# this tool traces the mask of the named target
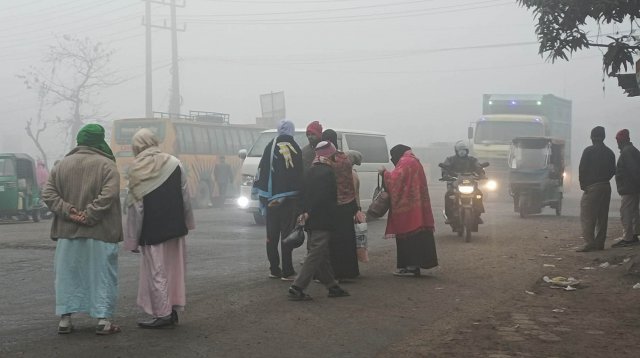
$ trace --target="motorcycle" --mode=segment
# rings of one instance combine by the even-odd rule
[[[478,184],[480,180],[488,179],[485,177],[481,177],[474,173],[461,173],[456,176],[445,176],[439,180],[448,183],[452,188],[452,197],[454,205],[452,209],[453,217],[449,218],[443,209],[443,214],[454,232],[461,236],[465,235],[465,242],[470,242],[472,232],[478,232],[479,218],[478,206],[482,204],[483,197],[482,193],[478,190]],[[448,169],[442,162],[438,165],[446,171]],[[482,168],[489,167],[489,163],[481,163]]]

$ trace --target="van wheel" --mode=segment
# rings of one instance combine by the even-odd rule
[[[525,196],[521,196],[519,200],[519,214],[521,218],[526,218],[528,214],[527,209],[528,211],[528,198]]]
[[[266,218],[259,212],[254,212],[253,214],[254,220],[257,225],[265,225],[266,223]]]

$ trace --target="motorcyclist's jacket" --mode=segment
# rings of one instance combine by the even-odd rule
[[[485,177],[485,172],[476,157],[471,156],[461,157],[455,155],[447,158],[446,159],[443,164],[447,167],[442,170],[442,176],[455,176],[461,173],[474,173],[481,177]]]

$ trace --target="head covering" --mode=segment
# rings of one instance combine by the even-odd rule
[[[348,150],[346,153],[349,159],[353,165],[361,165],[362,161],[362,154],[358,151],[352,150]]]
[[[621,129],[616,135],[616,140],[618,143],[622,143],[629,142],[630,140],[630,134],[628,129]]]
[[[109,158],[115,161],[113,153],[108,145],[105,141],[105,130],[101,125],[97,124],[88,124],[83,127],[79,131],[76,138],[78,146],[87,146],[98,150],[102,152]]]
[[[461,140],[457,142],[456,142],[454,147],[455,151],[455,154],[459,157],[466,157],[469,153],[469,148],[466,142]]]
[[[391,160],[394,165],[397,165],[400,159],[405,153],[406,151],[411,150],[411,148],[405,145],[400,144],[395,146],[390,150],[391,158]]]
[[[322,140],[331,142],[335,147],[336,148],[338,148],[337,139],[338,138],[337,134],[334,130],[330,129],[326,129],[322,134]]]
[[[327,158],[336,153],[336,148],[333,144],[333,143],[326,141],[321,141],[316,147],[315,151],[316,155],[316,158],[320,157],[325,158]]]
[[[135,155],[135,159],[128,174],[129,178],[129,194],[127,200],[127,205],[131,205],[133,202],[142,200],[144,196],[157,188],[164,183],[179,165],[178,159],[166,153],[163,153],[158,146],[159,141],[152,131],[146,128],[143,128],[134,134],[132,141],[132,150]]]
[[[605,128],[601,126],[597,126],[592,129],[590,137],[592,138],[590,139],[595,139],[604,140],[605,138]]]
[[[278,135],[286,135],[293,136],[295,132],[295,127],[294,123],[286,119],[284,119],[279,122],[277,130],[278,130]]]
[[[313,121],[307,126],[306,131],[307,134],[312,134],[319,138],[321,138],[323,129],[322,125],[317,121]]]

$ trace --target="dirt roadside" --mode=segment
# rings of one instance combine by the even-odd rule
[[[640,357],[640,287],[634,290],[633,285],[640,283],[640,247],[609,249],[612,240],[608,240],[606,250],[592,253],[576,253],[574,248],[581,244],[581,239],[560,239],[555,240],[543,253],[533,255],[529,260],[543,263],[545,275],[551,278],[561,276],[574,278],[580,281],[573,291],[554,288],[541,277],[530,284],[529,288],[521,292],[514,292],[512,297],[494,304],[492,309],[462,322],[458,321],[447,329],[438,331],[426,329],[411,336],[378,355],[382,357],[484,357],[497,358],[520,357]],[[512,283],[504,282],[504,289],[509,289]],[[620,232],[609,230],[614,236]]]

